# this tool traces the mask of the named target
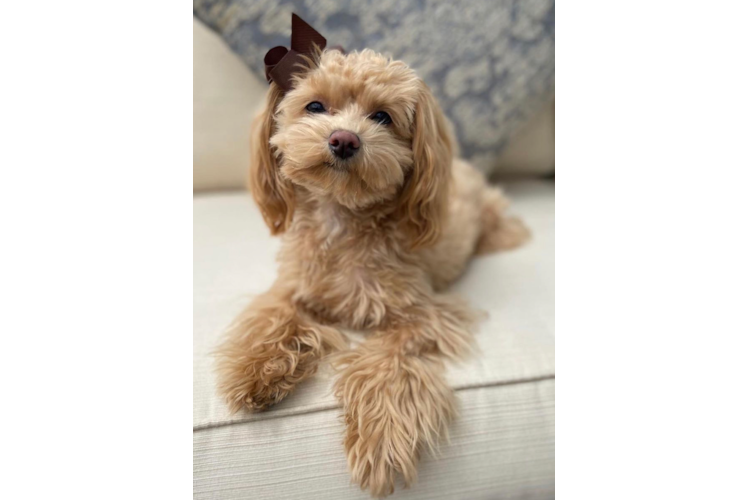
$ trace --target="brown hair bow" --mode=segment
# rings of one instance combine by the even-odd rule
[[[293,85],[292,78],[294,74],[302,70],[305,65],[304,56],[313,56],[315,51],[315,44],[320,51],[326,47],[326,39],[296,14],[292,14],[292,23],[291,46],[290,50],[282,46],[278,46],[269,50],[264,58],[266,79],[270,82],[274,82],[285,91],[290,90]]]

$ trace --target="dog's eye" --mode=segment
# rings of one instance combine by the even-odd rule
[[[323,104],[319,102],[315,101],[316,102],[312,102],[306,106],[306,110],[310,112],[311,113],[322,113],[326,111]]]
[[[386,125],[387,125],[393,122],[389,114],[383,111],[378,111],[370,116],[370,120],[371,119],[381,124]]]

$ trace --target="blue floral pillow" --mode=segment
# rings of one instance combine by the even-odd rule
[[[497,156],[510,136],[553,92],[555,72],[555,6],[553,0],[429,0],[413,1],[391,0],[193,0],[194,15],[222,35],[228,44],[260,78],[264,78],[263,58],[269,48],[279,45],[288,46],[291,32],[291,13],[295,12],[327,38],[329,46],[342,45],[348,51],[369,48],[391,55],[410,64],[433,90],[444,110],[454,124],[462,155],[484,171],[490,171]]]

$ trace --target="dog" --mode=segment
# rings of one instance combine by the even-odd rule
[[[322,358],[329,354],[338,372],[334,390],[342,405],[346,429],[344,446],[353,480],[377,498],[392,494],[399,475],[408,487],[416,478],[419,455],[426,450],[434,450],[455,414],[455,397],[444,377],[444,361],[462,358],[472,350],[471,330],[477,314],[461,300],[442,291],[463,272],[472,256],[517,247],[530,236],[522,221],[507,215],[508,202],[498,189],[488,185],[483,175],[456,156],[451,130],[428,86],[407,65],[369,50],[345,54],[337,50],[318,50],[305,59],[306,66],[293,75],[290,90],[272,82],[263,109],[253,124],[249,188],[272,234],[282,235],[278,276],[270,290],[255,299],[230,328],[217,356],[219,391],[233,412],[243,408],[262,410],[286,397],[301,382],[314,374]],[[366,338],[353,350],[340,328],[365,331]]]

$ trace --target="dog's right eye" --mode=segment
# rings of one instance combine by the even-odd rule
[[[316,101],[311,103],[306,106],[306,110],[311,113],[322,113],[326,111],[322,103]]]

